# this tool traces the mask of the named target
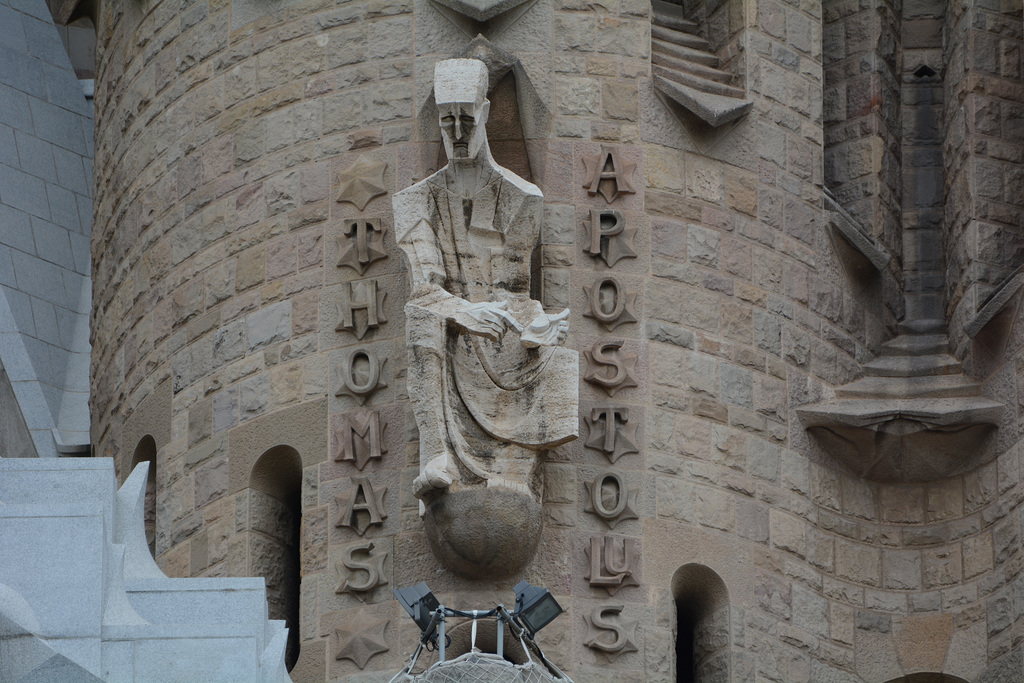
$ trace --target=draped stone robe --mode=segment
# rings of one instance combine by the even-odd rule
[[[507,329],[499,342],[467,333],[453,319],[472,302],[507,301],[509,314],[525,329],[543,310],[539,302],[529,299],[531,255],[538,242],[543,199],[539,188],[497,165],[486,165],[479,189],[467,200],[456,192],[455,168],[451,165],[393,196],[397,242],[408,257],[413,290],[406,307],[409,352],[408,388],[420,433],[421,473],[428,464],[444,468],[455,477],[451,489],[469,486],[499,486],[531,494],[539,503],[541,494],[536,475],[537,452],[574,439],[578,433],[576,389],[578,378],[577,353],[560,347],[525,348],[516,329]]]

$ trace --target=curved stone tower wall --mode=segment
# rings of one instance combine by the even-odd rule
[[[650,0],[602,4],[536,0],[479,23],[433,0],[258,3],[222,0],[139,2],[108,0],[99,13],[96,107],[92,408],[95,451],[115,458],[123,478],[139,441],[150,435],[157,446],[156,553],[169,576],[273,575],[259,549],[286,523],[259,459],[277,446],[302,458],[299,651],[294,680],[325,681],[399,669],[415,646],[416,629],[391,597],[391,589],[424,581],[447,603],[464,609],[511,601],[516,580],[470,582],[443,570],[427,546],[411,485],[420,459],[405,387],[405,273],[393,236],[390,196],[443,164],[431,100],[432,64],[464,50],[479,32],[493,64],[513,55],[512,79],[496,86],[490,133],[497,161],[527,175],[546,195],[542,244],[535,257],[535,293],[551,311],[572,307],[570,347],[580,351],[580,439],[549,454],[545,468],[545,528],[538,553],[521,578],[550,588],[568,612],[539,634],[547,655],[579,681],[675,681],[677,614],[691,615],[702,681],[890,681],[917,672],[943,673],[970,681],[1010,681],[1020,668],[1024,581],[1021,577],[1022,457],[1017,431],[1021,315],[1015,302],[972,342],[954,344],[985,395],[1005,405],[996,435],[965,455],[966,473],[925,483],[874,483],[856,476],[808,435],[794,410],[856,379],[897,329],[903,310],[899,258],[873,271],[836,231],[824,192],[825,124],[839,97],[857,102],[857,82],[824,78],[823,25],[837,25],[816,4],[747,0],[687,4],[753,106],[741,117],[714,129],[657,90],[652,80]],[[610,470],[634,494],[636,518],[602,519],[591,489],[614,490]],[[634,320],[596,318],[588,294],[613,276]],[[619,258],[590,253],[594,215],[614,210],[628,231],[612,238]],[[724,582],[727,598],[692,604],[704,585],[679,585],[707,569]],[[361,298],[379,303],[375,324],[357,310],[348,329],[338,306]],[[610,154],[618,178],[601,193],[586,173]],[[1020,43],[1020,12],[1000,18],[1006,55]],[[368,220],[384,258],[352,256]],[[377,520],[348,514],[358,487],[376,501]],[[620,555],[631,574],[611,590],[600,582]],[[351,436],[375,420],[380,426],[378,448]],[[977,251],[946,234],[959,268]],[[380,364],[379,384],[361,390],[363,363]],[[857,53],[855,25],[828,36]],[[615,365],[635,380],[605,387]],[[898,243],[886,221],[877,250]]]

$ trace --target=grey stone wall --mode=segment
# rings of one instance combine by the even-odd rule
[[[951,340],[960,355],[974,355],[964,328],[993,292],[1010,277],[1020,263],[1022,240],[1020,221],[1022,200],[1019,175],[1022,153],[1022,114],[1024,110],[1024,89],[1021,84],[1021,52],[1024,39],[1019,18],[995,11],[982,1],[952,5],[945,18],[945,33],[948,37],[945,101],[960,104],[948,116],[944,130],[946,189],[945,195],[946,303],[951,324]],[[989,86],[981,90],[971,85],[985,81]]]
[[[10,381],[16,401],[3,409],[22,412],[38,456],[56,456],[58,447],[88,446],[89,342],[88,322],[91,303],[90,249],[92,174],[92,105],[85,97],[43,0],[4,1],[0,3],[0,239],[0,359]]]

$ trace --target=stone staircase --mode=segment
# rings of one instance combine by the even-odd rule
[[[984,439],[995,429],[1004,405],[982,396],[982,386],[963,373],[961,365],[950,353],[945,333],[904,333],[883,344],[882,355],[863,366],[865,376],[835,390],[835,400],[798,407],[797,413],[805,427],[861,477],[879,481],[931,481],[958,473],[970,466]]]
[[[903,334],[883,344],[882,355],[863,365],[865,376],[836,390],[837,398],[897,398],[915,400],[942,398],[979,396],[981,388],[979,384],[963,374],[961,364],[950,355],[946,336],[937,334],[923,335]]]
[[[657,0],[652,0],[651,53],[653,83],[658,90],[712,126],[716,127],[740,117],[751,108],[752,102],[745,99],[745,90],[731,85],[733,74],[719,69],[720,59],[713,53],[707,40],[699,35],[699,25],[683,16],[680,6]]]

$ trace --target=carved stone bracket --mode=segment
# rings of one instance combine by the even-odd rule
[[[590,221],[586,223],[587,239],[587,244],[584,248],[584,252],[589,254],[594,258],[602,258],[610,268],[622,258],[637,258],[634,241],[637,229],[628,227],[625,219],[621,212],[611,209],[591,209]]]
[[[974,316],[965,324],[964,329],[969,338],[974,339],[1010,302],[1024,286],[1024,266],[1020,266],[1000,283]]]
[[[374,655],[388,651],[389,647],[385,638],[385,632],[389,623],[389,619],[372,615],[361,608],[354,618],[348,620],[340,627],[336,629],[339,645],[339,650],[335,656],[336,660],[349,659],[360,669],[364,669],[367,663]]]
[[[640,554],[637,539],[609,535],[592,537],[589,548],[584,548],[589,561],[585,577],[591,586],[606,588],[610,594],[614,595],[620,588],[640,585],[635,575],[639,569]]]
[[[587,626],[587,635],[584,645],[605,654],[609,660],[613,661],[623,654],[631,652],[637,652],[636,637],[637,619],[627,619],[621,615],[626,605],[620,604],[597,606],[584,619]]]
[[[335,461],[353,461],[358,470],[362,471],[370,459],[380,459],[387,451],[384,435],[387,425],[380,417],[379,411],[375,410],[348,413],[343,416],[341,426],[334,431]]]
[[[380,491],[375,491],[368,477],[351,477],[352,486],[347,493],[339,494],[335,499],[341,513],[335,526],[351,528],[362,537],[370,526],[383,524],[388,515],[384,512],[383,499],[388,487],[384,486]]]
[[[358,339],[362,339],[368,330],[379,328],[382,324],[387,322],[384,312],[384,303],[387,293],[378,287],[377,279],[369,279],[360,281],[350,282],[343,286],[341,299],[337,304],[339,323],[335,326],[335,331],[347,330],[353,332]]]
[[[341,579],[335,592],[339,594],[346,593],[355,593],[362,600],[361,594],[372,590],[378,586],[389,583],[385,577],[384,564],[388,552],[376,548],[375,542],[368,540],[360,540],[346,545],[341,549],[342,561],[335,565]]]
[[[601,407],[592,409],[590,417],[584,418],[590,431],[585,446],[602,451],[613,465],[623,455],[630,453],[638,453],[639,449],[635,443],[636,439],[637,422],[629,422],[629,409],[624,407]]]
[[[882,245],[869,235],[867,231],[847,210],[840,205],[830,192],[826,190],[825,195],[825,205],[832,230],[857,252],[878,272],[884,271],[891,257]]]
[[[600,154],[583,156],[586,180],[584,186],[591,197],[601,193],[607,203],[611,203],[623,194],[631,194],[636,193],[632,184],[632,180],[637,164],[623,160],[615,147],[602,145]]]
[[[524,4],[528,0],[434,0],[440,5],[454,11],[478,22],[485,22],[498,15]]]
[[[339,194],[336,201],[340,203],[348,202],[354,205],[358,210],[363,211],[368,203],[375,197],[387,194],[387,190],[384,175],[388,164],[384,162],[376,162],[363,155],[358,158],[354,164],[340,174],[341,182]]]
[[[601,518],[612,530],[621,521],[640,518],[635,510],[638,491],[634,488],[629,488],[622,476],[610,470],[600,473],[592,482],[584,482],[587,494],[585,501],[585,511],[592,513]]]
[[[347,267],[355,269],[361,276],[370,265],[377,260],[388,258],[383,243],[383,235],[386,230],[378,217],[345,220],[341,235],[337,236],[338,255],[337,267]]]
[[[348,395],[352,397],[361,405],[379,388],[384,388],[388,385],[383,380],[383,371],[388,359],[379,359],[373,350],[367,347],[360,347],[351,351],[338,369],[340,381],[340,386],[334,395],[339,396]]]
[[[622,350],[625,341],[619,340],[599,341],[583,352],[587,361],[587,369],[584,376],[585,380],[603,388],[609,395],[613,395],[620,389],[638,386],[635,377],[635,367],[638,357],[636,353]]]
[[[635,301],[637,294],[629,291],[614,277],[605,277],[598,280],[591,286],[583,285],[588,307],[583,316],[595,319],[610,331],[623,324],[637,321],[634,312]]]

